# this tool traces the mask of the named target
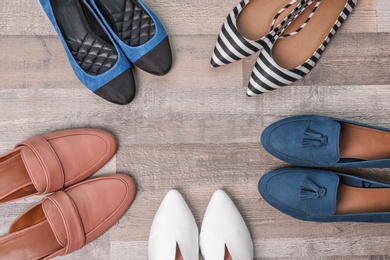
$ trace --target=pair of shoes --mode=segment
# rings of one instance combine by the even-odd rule
[[[132,70],[132,64],[150,73],[157,75],[164,75],[169,72],[172,64],[171,50],[167,34],[162,24],[156,15],[140,0],[40,0],[42,7],[55,29],[60,38],[74,72],[81,82],[92,92],[113,103],[124,105],[130,103],[136,95],[136,85]]]
[[[345,174],[316,169],[304,168],[285,168],[272,171],[266,174],[260,179],[258,187],[260,193],[268,203],[284,213],[301,220],[325,222],[338,221],[377,222],[390,222],[390,204],[387,199],[390,194],[390,184],[383,183]],[[282,160],[295,166],[314,167],[384,168],[390,167],[390,129],[382,128],[341,119],[312,115],[290,117],[274,123],[267,127],[262,134],[261,139],[262,145],[269,153]]]
[[[247,95],[254,96],[288,85],[307,75],[316,64],[333,36],[355,7],[357,0],[304,0],[300,1],[280,0],[276,1],[256,0],[245,0],[233,10],[224,23],[211,60],[211,66],[215,67],[227,64],[244,58],[262,49],[254,67],[248,84]],[[274,26],[280,22],[279,26]]]
[[[26,211],[13,222],[7,235],[0,237],[0,259],[47,259],[68,254],[81,248],[86,244],[96,239],[114,225],[130,206],[135,195],[135,184],[129,176],[122,174],[116,174],[84,180],[94,173],[111,159],[116,150],[116,142],[112,135],[106,131],[95,129],[74,129],[54,132],[41,136],[36,136],[18,144],[12,151],[0,157],[0,204],[5,203],[36,194],[45,194],[54,192]]]
[[[178,191],[172,190],[167,193],[158,210],[154,219],[150,232],[148,249],[149,255],[149,260],[199,260],[199,244],[203,256],[205,260],[229,260],[233,259],[248,260],[253,260],[253,244],[247,227],[242,217],[232,201],[224,191],[218,190],[213,194],[205,213],[200,234],[195,220],[191,212],[183,198]]]

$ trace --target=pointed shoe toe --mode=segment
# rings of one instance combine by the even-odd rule
[[[231,256],[232,259],[253,260],[254,255],[253,248],[253,243],[248,229],[241,215],[228,195],[223,190],[217,190],[213,195],[206,210],[203,220],[200,235],[200,249],[205,260],[224,260],[227,253]]]
[[[101,177],[91,179],[73,186],[63,191],[58,191],[46,197],[39,203],[32,207],[15,220],[11,226],[8,234],[0,238],[0,259],[50,259],[59,256],[66,255],[79,249],[97,238],[107,231],[125,212],[129,207],[135,195],[135,187],[133,182],[130,177],[124,175],[115,174]],[[23,245],[23,250],[20,250],[20,245]]]
[[[361,168],[386,168],[390,167],[390,129],[369,125],[347,120],[316,115],[304,115],[290,117],[276,122],[267,127],[263,132],[261,136],[261,142],[265,150],[277,158],[293,165],[305,167],[338,167]]]
[[[167,34],[163,25],[155,13],[140,0],[82,0],[89,2],[105,25],[107,29],[125,54],[128,59],[132,63],[138,67],[152,74],[161,76],[166,74],[170,71],[172,62],[172,54]]]
[[[149,260],[175,260],[179,253],[184,260],[199,260],[198,233],[198,229],[194,218],[191,212],[183,198],[179,192],[175,190],[170,190],[164,198],[155,216],[150,232],[148,246],[148,254]]]
[[[39,0],[42,7],[57,33],[64,48],[71,66],[79,80],[91,91],[96,93],[104,99],[114,103],[121,104],[133,100],[129,93],[135,93],[135,86],[130,63],[98,18],[94,13],[92,8],[86,1],[72,0]],[[123,87],[112,87],[112,85],[116,85],[120,78]]]
[[[291,167],[272,171],[262,176],[258,185],[259,192],[266,202],[278,210],[289,216],[305,221],[326,222],[365,222],[390,223],[390,215],[388,199],[390,195],[390,185],[386,183],[382,183],[345,174],[315,169]]]
[[[116,151],[116,142],[113,136],[108,132],[102,130],[84,128],[86,129],[73,129],[54,132],[39,136],[34,136],[20,143],[11,151],[4,155],[0,156],[0,204],[12,201],[35,194],[44,194],[56,191],[74,184],[89,177],[107,163],[113,156]]]

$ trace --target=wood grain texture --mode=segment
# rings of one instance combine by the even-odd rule
[[[390,32],[390,27],[388,23],[388,22],[390,18],[390,2],[386,0],[376,0],[377,7],[378,27],[378,32]]]
[[[200,228],[203,216],[210,198],[215,190],[222,189],[228,193],[242,214],[252,236],[255,248],[255,258],[264,260],[287,259],[361,260],[366,259],[379,260],[390,259],[390,231],[387,224],[349,223],[327,223],[323,224],[299,221],[282,214],[267,204],[257,192],[257,182],[261,176],[271,170],[288,165],[266,153],[259,143],[260,134],[266,126],[285,117],[302,114],[317,114],[347,119],[390,128],[390,49],[390,6],[388,0],[360,0],[354,12],[329,45],[320,62],[308,76],[294,85],[253,98],[246,97],[245,90],[256,56],[216,69],[209,68],[209,63],[216,38],[223,21],[237,1],[229,0],[194,1],[144,0],[159,15],[170,35],[174,61],[172,71],[164,77],[157,77],[135,69],[138,86],[137,96],[130,105],[120,106],[108,103],[92,93],[81,84],[73,73],[59,40],[37,1],[25,0],[0,1],[0,111],[0,154],[7,152],[17,143],[31,136],[62,129],[80,127],[97,127],[113,132],[119,145],[117,154],[97,175],[121,172],[134,177],[138,193],[133,204],[123,217],[104,235],[89,245],[61,259],[80,259],[147,260],[147,243],[150,226],[163,197],[172,188],[178,189],[186,200]],[[0,206],[0,235],[4,235],[14,219],[35,203],[41,200],[39,196]],[[344,169],[338,171],[390,183],[388,169]]]

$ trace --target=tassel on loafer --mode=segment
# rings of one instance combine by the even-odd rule
[[[263,48],[267,43],[281,33],[285,27],[289,25],[313,0],[278,0],[274,1],[262,0],[243,0],[231,11],[225,20],[218,37],[210,63],[212,67],[219,67],[242,59],[249,56]]]
[[[315,169],[291,167],[275,170],[268,173],[261,177],[258,186],[258,190],[266,202],[283,213],[295,218],[306,221],[327,222],[367,222],[390,223],[390,204],[388,199],[390,195],[390,184],[378,182],[350,175]]]
[[[296,166],[311,167],[338,167],[361,168],[386,168],[390,167],[390,129],[378,127],[341,119],[312,115],[304,115],[302,116],[296,116],[277,121],[266,128],[261,135],[261,142],[264,148],[271,154],[277,158]]]
[[[163,25],[155,13],[154,13],[140,0],[82,0],[88,2],[94,7],[95,11],[106,26],[107,29],[130,61],[136,66],[145,71],[155,75],[161,76],[166,74],[170,71],[172,64],[172,55],[169,40],[167,34]]]
[[[306,76],[313,68],[317,63],[329,42],[339,28],[353,10],[358,0],[315,0],[312,4],[293,21],[284,31],[280,37],[276,37],[265,45],[263,50],[260,53],[251,75],[247,90],[247,96],[254,96],[277,89],[290,84]]]
[[[80,81],[91,91],[104,99],[114,103],[124,105],[129,103],[134,99],[136,87],[130,63],[105,29],[95,16],[89,7],[83,4],[78,0],[39,0],[47,16],[54,27],[62,43],[74,72]]]

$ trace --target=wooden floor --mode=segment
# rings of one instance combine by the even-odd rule
[[[138,92],[134,102],[126,106],[113,105],[89,92],[76,78],[67,60],[61,44],[37,0],[0,0],[0,152],[5,153],[17,143],[31,136],[62,129],[80,127],[94,127],[109,130],[116,136],[119,146],[116,156],[98,174],[125,173],[133,177],[138,187],[138,194],[132,206],[118,223],[99,239],[62,259],[129,259],[140,260],[147,259],[147,244],[150,227],[156,211],[166,192],[174,188],[182,192],[200,227],[209,199],[215,190],[222,189],[229,194],[244,217],[253,238],[256,259],[390,259],[390,224],[329,223],[325,224],[302,222],[284,215],[268,205],[258,194],[257,181],[266,172],[286,165],[265,152],[259,142],[261,131],[272,122],[289,116],[303,114],[317,114],[348,119],[390,128],[390,0],[359,0],[354,12],[334,38],[317,66],[308,76],[294,85],[258,97],[246,98],[246,87],[256,56],[218,69],[210,69],[209,62],[217,35],[228,12],[237,4],[239,0],[145,0],[146,4],[158,14],[170,35],[174,59],[173,70],[165,77],[152,76],[137,69]],[[5,235],[11,222],[41,197],[35,197],[0,206],[0,235]],[[390,170],[367,169],[363,170],[342,170],[349,173],[390,182]]]

